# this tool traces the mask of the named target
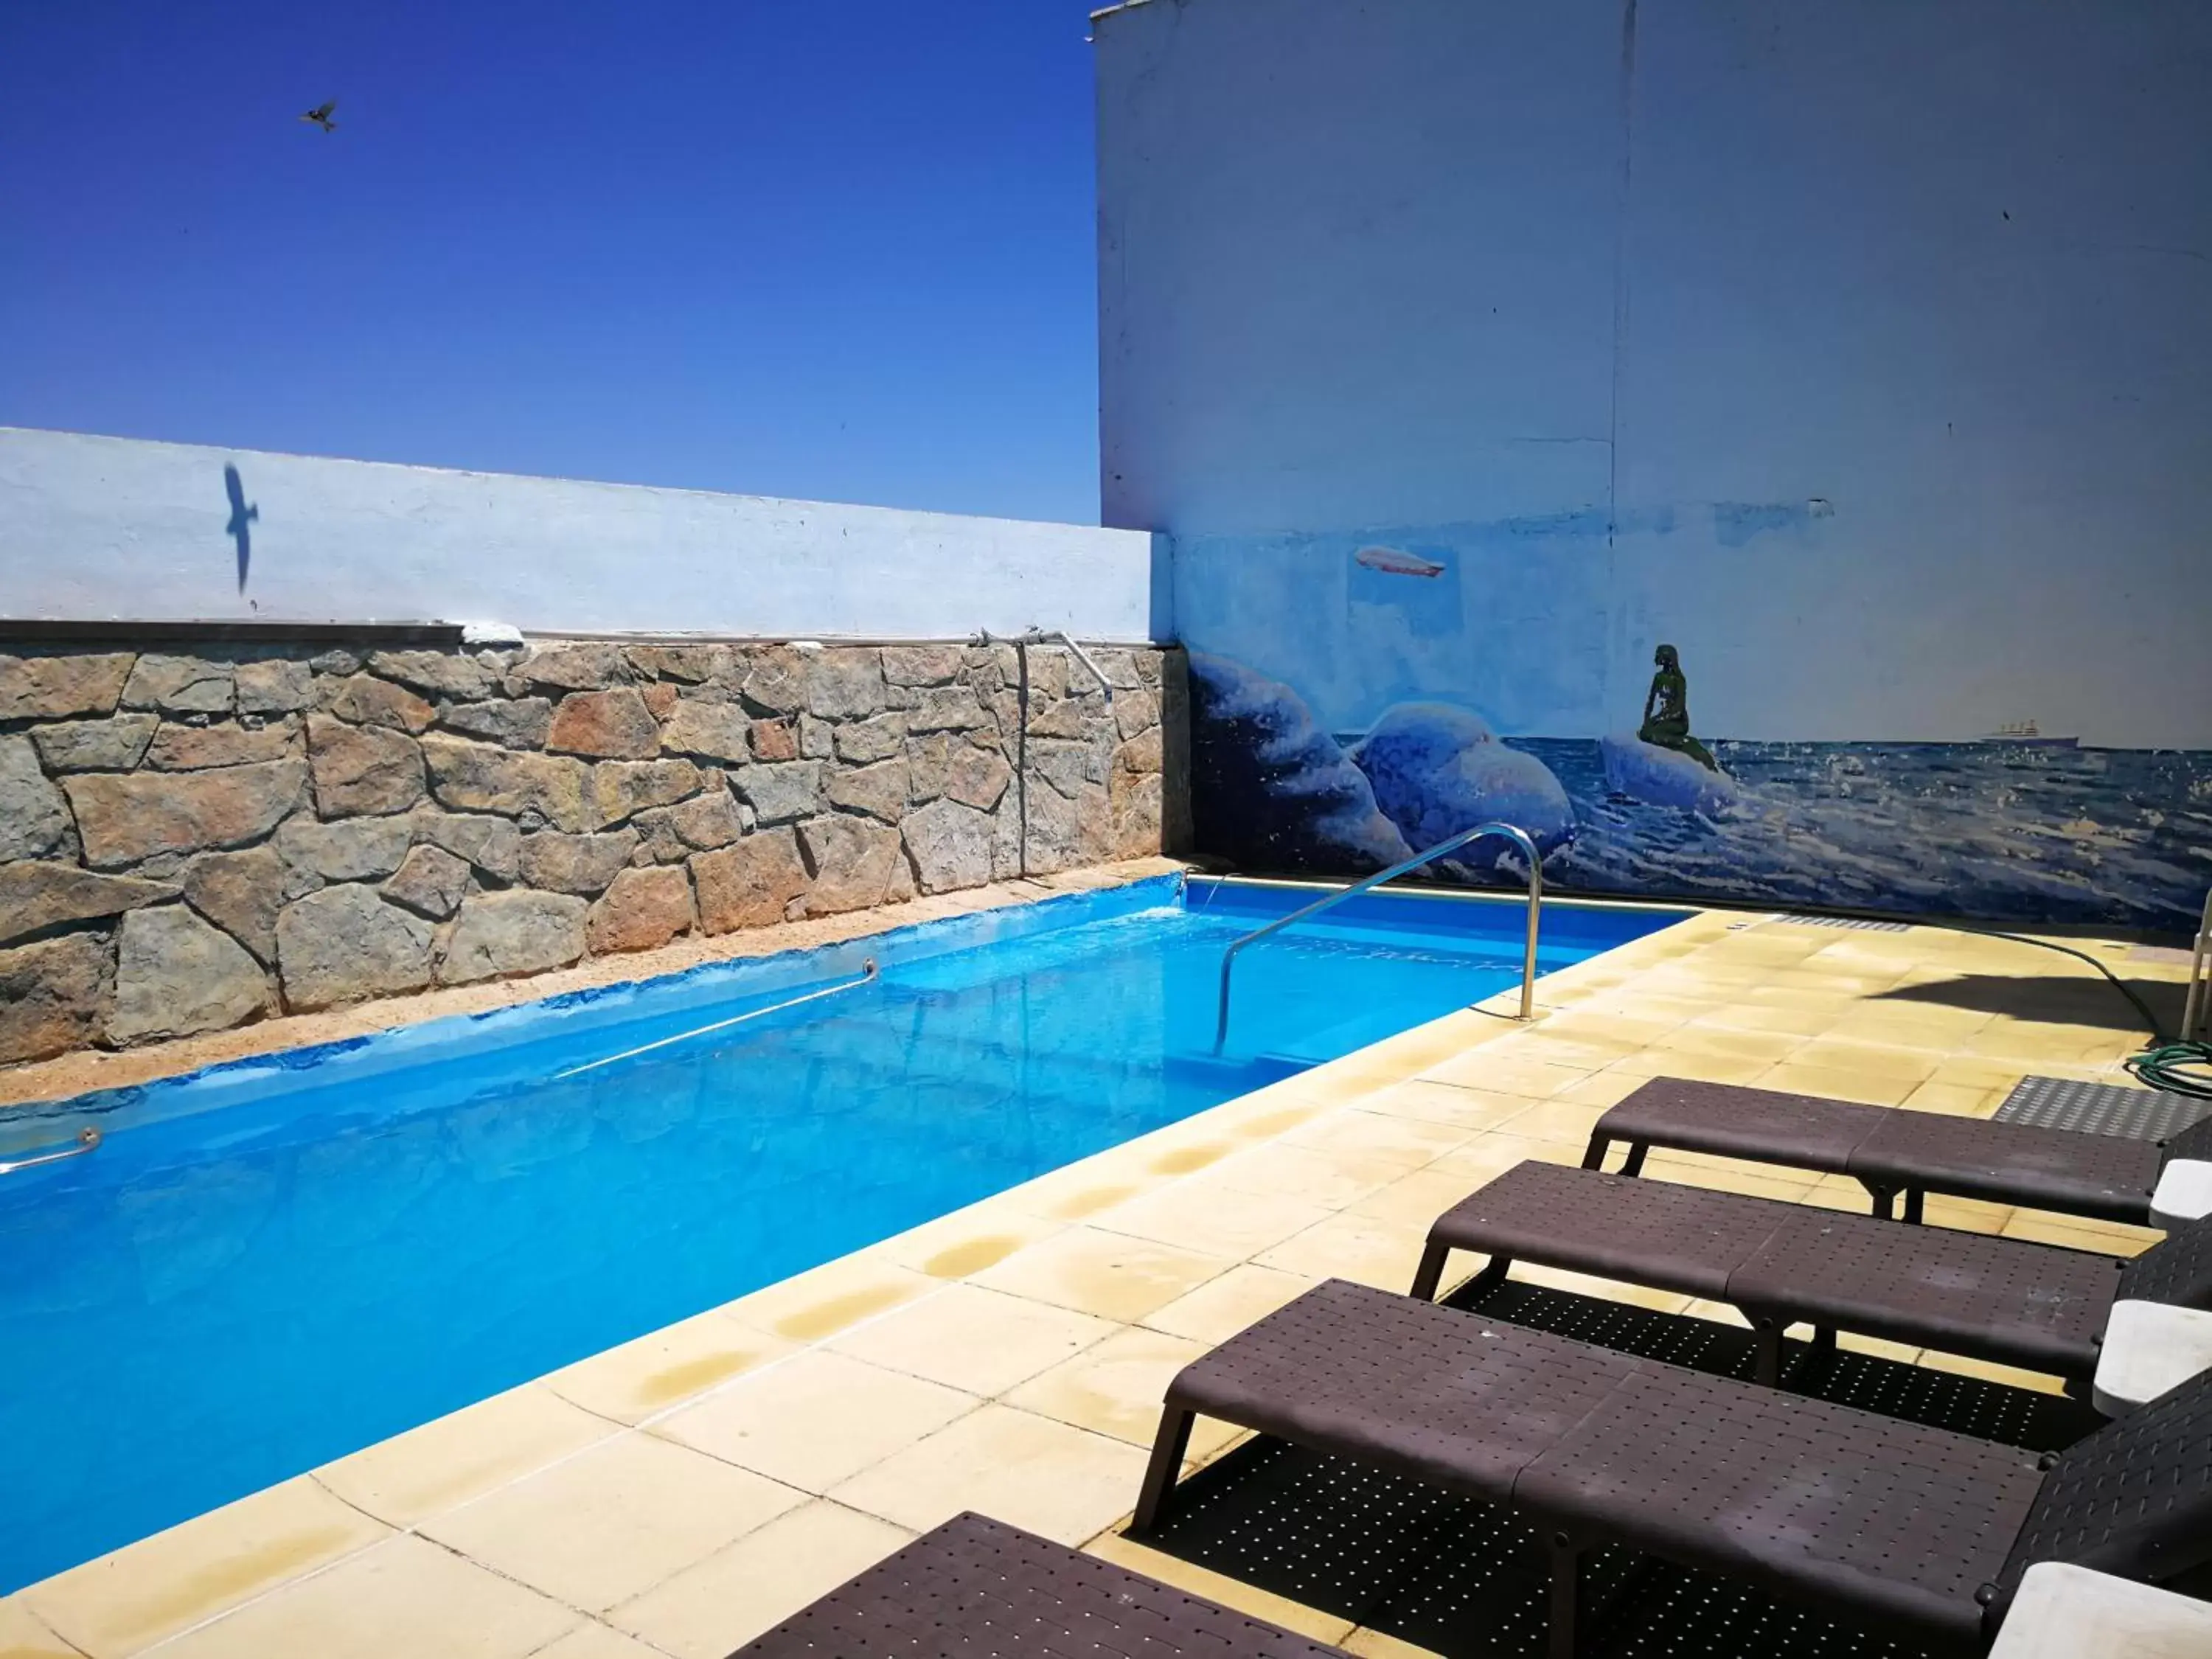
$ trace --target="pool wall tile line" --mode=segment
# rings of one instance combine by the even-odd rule
[[[396,1533],[309,1480],[286,1483],[2,1601],[99,1659],[206,1639],[246,1609],[270,1606],[241,1632],[369,1618],[366,1572],[337,1572],[398,1539],[433,1531],[482,1548],[550,1582],[559,1564],[530,1558],[537,1518],[523,1494],[584,1480],[559,1471],[634,1440],[653,1441],[793,1495],[726,1510],[658,1556],[600,1577],[588,1601],[620,1591],[696,1547],[694,1558],[551,1639],[557,1659],[636,1659],[617,1644],[635,1638],[670,1656],[719,1656],[954,1507],[979,1506],[1356,1651],[1404,1652],[1389,1640],[1145,1550],[1119,1535],[1143,1460],[1145,1400],[1183,1354],[1209,1346],[1330,1273],[1400,1287],[1428,1218],[1490,1176],[1527,1156],[1574,1163],[1581,1118],[1657,1070],[1705,1062],[1816,1071],[1802,1051],[1845,1039],[1934,1054],[1928,1104],[1979,1115],[2054,1042],[2028,1018],[1962,1030],[1892,991],[2010,975],[2031,1000],[2052,967],[2036,954],[1922,928],[1880,936],[1791,930],[1818,949],[1779,948],[1741,918],[1711,912],[1547,976],[1539,987],[1543,1018],[1524,1028],[1486,1006],[1453,1014],[1113,1148],[526,1386],[606,1421],[609,1434],[569,1447],[556,1436],[581,1426],[531,1396],[532,1425],[559,1424],[542,1466],[471,1493],[439,1517]],[[899,1369],[960,1364],[981,1296],[1068,1315],[1070,1352],[1031,1371],[995,1400]],[[1178,1217],[1181,1194],[1237,1194],[1268,1161],[1297,1173],[1298,1190],[1254,1195],[1316,1208],[1303,1227],[1261,1243],[1291,1210],[1209,1242],[1243,1258],[1115,1230],[1116,1215]],[[746,1450],[802,1365],[860,1379],[848,1398],[938,1402],[910,1413],[908,1438],[883,1434],[840,1461],[835,1398],[791,1446]],[[1746,1018],[1759,1007],[1808,1009],[1778,1054],[1731,1055],[1657,1042],[1694,1022]],[[466,1411],[330,1467],[329,1477],[388,1507],[408,1498],[409,1438],[432,1447]],[[2136,1037],[2117,1028],[2062,1041],[2080,1073],[2111,1081]],[[1778,1179],[1765,1167],[1682,1156],[1665,1176],[1744,1192]],[[1982,1206],[1945,1222],[2044,1235],[2033,1219]],[[2066,1230],[2065,1243],[2119,1252],[2139,1243],[2140,1230]],[[1801,1183],[1800,1200],[1853,1207],[1832,1181]],[[490,1437],[489,1461],[532,1442],[520,1423]],[[710,1455],[715,1448],[781,1467],[790,1483]],[[2183,969],[2130,963],[2132,975],[2179,983]],[[927,1334],[936,1306],[946,1312],[938,1353]],[[1732,1322],[1732,1310],[1696,1304],[1689,1312]]]

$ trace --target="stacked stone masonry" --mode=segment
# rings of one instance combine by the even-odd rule
[[[847,647],[544,641],[513,649],[30,647],[0,658],[0,1064],[224,1029],[266,1016],[565,967],[587,956],[653,949],[688,933],[712,934],[1173,849],[1182,806],[1183,661],[1172,650],[1094,651],[1115,689],[1110,701],[1064,649],[1027,648],[1027,732],[1021,731],[1021,657],[1012,646]]]

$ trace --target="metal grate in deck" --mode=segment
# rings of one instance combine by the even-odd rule
[[[2037,1127],[2155,1141],[2165,1139],[2212,1114],[2212,1103],[2174,1093],[2049,1077],[2027,1076],[1993,1114],[1996,1120]]]

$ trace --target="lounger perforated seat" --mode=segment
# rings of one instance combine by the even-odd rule
[[[1433,1298],[1453,1249],[1488,1256],[1478,1285],[1496,1283],[1516,1259],[1732,1304],[1749,1316],[1759,1337],[1758,1380],[1778,1380],[1784,1330],[1793,1322],[1814,1324],[1825,1345],[1839,1329],[2051,1372],[2085,1385],[2096,1370],[2100,1337],[2115,1300],[2128,1298],[2212,1309],[2212,1222],[2192,1223],[2134,1260],[1980,1234],[1916,1227],[1811,1206],[1529,1161],[1504,1171],[1433,1223],[1411,1293]]]
[[[1573,1654],[1580,1562],[1608,1541],[1737,1578],[1841,1619],[1949,1651],[1978,1652],[1991,1636],[2027,1566],[2059,1559],[2157,1583],[2212,1560],[2212,1377],[2197,1377],[2053,1458],[1643,1358],[1340,1281],[1326,1282],[1188,1366],[1170,1386],[1134,1526],[1154,1527],[1168,1504],[1194,1415],[1201,1413],[1522,1512],[1553,1555],[1552,1654]]]
[[[1343,1653],[995,1521],[967,1512],[923,1535],[741,1649],[731,1659],[1342,1659]]]
[[[1902,1195],[1905,1220],[1918,1222],[1926,1193],[1966,1197],[2136,1224],[2149,1223],[2151,1197],[2165,1163],[2172,1158],[2212,1159],[2212,1117],[2160,1143],[1857,1103],[1748,1087],[1661,1078],[1650,1080],[1603,1115],[1593,1131],[1583,1164],[1600,1170],[1614,1142],[1629,1148],[1620,1174],[1637,1176],[1650,1147],[1695,1152],[1850,1176],[1869,1189],[1876,1214],[1888,1215]]]

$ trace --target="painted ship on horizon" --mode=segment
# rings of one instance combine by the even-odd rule
[[[2035,720],[2031,720],[2001,725],[1993,732],[1978,740],[1988,744],[2054,749],[2072,749],[2078,746],[2079,738],[2073,736],[2048,736],[2041,733]]]

